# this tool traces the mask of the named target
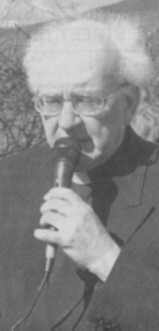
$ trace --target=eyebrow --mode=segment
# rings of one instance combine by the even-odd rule
[[[47,100],[51,99],[49,100],[58,98],[62,97],[62,93],[57,93],[53,94],[49,95],[51,94],[45,94],[45,97],[49,99]]]
[[[104,92],[106,91],[95,89],[97,90],[93,89],[88,90],[80,89],[76,89],[72,91],[69,92],[71,93],[67,93],[71,96],[99,96],[107,93]],[[46,97],[49,99],[53,98],[57,98],[62,97],[64,93],[60,91],[60,92],[55,91],[51,92],[54,94],[45,94],[45,98]]]

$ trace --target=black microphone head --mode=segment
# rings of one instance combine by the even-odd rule
[[[53,153],[53,186],[59,186],[68,187],[71,185],[73,173],[78,163],[80,155],[80,149],[81,151],[80,145],[76,140],[69,137],[65,137],[67,138],[61,138],[56,141],[54,146]]]
[[[74,160],[78,159],[80,152],[80,145],[78,141],[69,137],[64,137],[66,138],[61,138],[56,141],[54,147],[54,152],[55,152],[60,155],[63,154],[64,157],[69,157],[74,163]]]

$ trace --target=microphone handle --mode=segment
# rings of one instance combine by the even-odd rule
[[[54,168],[53,187],[70,187],[72,182],[72,178],[74,170],[74,167],[72,163],[66,158],[60,158],[56,163]],[[52,268],[56,252],[56,245],[52,245],[48,244],[46,245],[45,256],[46,260],[45,267],[45,272],[50,273],[50,271]]]

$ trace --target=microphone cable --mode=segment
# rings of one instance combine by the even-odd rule
[[[36,307],[42,293],[45,287],[48,283],[50,275],[53,271],[55,262],[55,258],[50,259],[46,260],[45,269],[43,276],[39,285],[37,288],[35,295],[31,304],[28,308],[26,312],[23,317],[22,317],[15,322],[16,323],[12,325],[10,331],[14,331],[27,321],[31,316],[33,312]]]

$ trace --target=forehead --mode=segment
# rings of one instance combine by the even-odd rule
[[[38,70],[41,71],[42,80],[40,84],[40,92],[49,94],[52,90],[84,88],[93,89],[102,89],[104,84],[110,80],[116,59],[116,55],[109,42],[104,40],[104,38],[100,31],[94,31],[94,36],[92,31],[86,27],[79,29],[79,27],[73,30],[69,30],[63,31],[54,35],[52,41],[54,45],[54,48],[48,48],[48,52],[45,52],[44,57],[39,63],[39,67]]]
[[[52,58],[52,62],[47,64],[47,68],[44,70],[43,79],[41,85],[41,92],[49,93],[53,90],[79,89],[98,90],[104,89],[115,83],[115,79],[113,82],[113,75],[111,69],[111,58],[102,52],[84,52],[80,50],[79,52],[70,52],[56,53]]]

